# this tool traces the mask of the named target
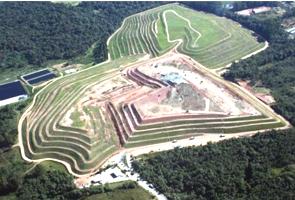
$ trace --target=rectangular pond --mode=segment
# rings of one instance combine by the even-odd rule
[[[4,84],[0,85],[0,101],[8,99],[19,96],[23,95],[27,95],[27,94],[24,88],[20,82],[21,81],[14,81]]]
[[[27,81],[31,79],[33,79],[46,74],[51,73],[48,69],[43,70],[32,73],[28,74],[29,75],[25,75],[24,74],[23,79]]]
[[[39,77],[28,80],[28,83],[33,85],[34,84],[35,84],[45,81],[49,80],[56,77],[57,76],[53,73],[51,72],[45,75],[39,76]]]

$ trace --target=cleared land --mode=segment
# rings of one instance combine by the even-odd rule
[[[110,67],[126,64],[126,59],[121,59],[105,64],[59,79],[46,87],[37,94],[32,104],[21,118],[21,140],[24,147],[24,152],[26,156],[33,160],[54,159],[64,162],[70,171],[77,176],[96,172],[106,159],[124,148],[138,147],[198,136],[206,133],[215,134],[228,134],[284,127],[285,123],[272,112],[266,109],[264,105],[241,91],[236,91],[219,78],[212,75],[187,57],[176,53],[169,53],[164,56],[146,61],[140,61],[123,69],[115,69],[109,70]]]
[[[269,108],[246,91],[233,84],[223,80],[197,62],[181,53],[190,52],[186,54],[200,60],[211,67],[216,67],[214,63],[227,63],[250,52],[238,51],[245,46],[250,45],[253,52],[259,45],[253,37],[246,31],[231,21],[211,15],[196,12],[174,5],[167,5],[132,16],[125,20],[122,27],[108,40],[110,55],[109,60],[96,66],[62,77],[57,78],[42,89],[35,95],[32,103],[21,117],[18,129],[20,145],[23,158],[29,161],[38,161],[51,160],[60,162],[65,165],[70,172],[76,176],[80,176],[95,173],[108,158],[124,149],[144,146],[198,136],[205,134],[231,134],[284,127],[289,124]],[[169,40],[176,40],[173,44],[164,39],[166,29],[171,29],[174,34],[169,35]],[[143,57],[147,53],[156,58],[147,60]],[[232,27],[232,33],[230,27],[219,28],[226,24]],[[249,38],[248,42],[240,44],[242,36],[244,42]],[[241,45],[236,49],[234,45]],[[176,21],[173,25],[171,19]]]
[[[121,27],[113,36],[109,42],[109,51],[112,59],[116,59],[127,55],[144,54],[148,54],[152,57],[162,55],[174,47],[180,52],[190,56],[206,67],[213,68],[217,68],[225,66],[230,63],[245,56],[252,52],[262,48],[265,44],[257,42],[255,37],[253,37],[250,31],[243,28],[238,24],[228,19],[201,12],[197,12],[190,9],[179,6],[175,4],[169,4],[134,15],[125,19]]]

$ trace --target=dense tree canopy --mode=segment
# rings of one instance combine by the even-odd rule
[[[248,199],[294,199],[295,179],[295,130],[276,132],[274,131],[257,135],[251,138],[235,139],[201,147],[177,149],[157,154],[134,162],[134,167],[141,175],[141,177],[154,184],[157,189],[165,194],[170,199]]]
[[[63,4],[47,2],[4,2],[0,4],[0,68],[13,68],[24,67],[28,65],[34,65],[41,66],[46,60],[67,59],[83,54],[96,41],[95,61],[100,62],[106,58],[106,40],[118,27],[125,16],[159,5],[161,3],[145,2],[126,2],[122,3],[106,2],[88,2],[82,3],[78,6],[68,6]]]
[[[3,107],[0,108],[0,149],[4,149],[9,147],[14,144],[16,139],[17,133],[17,125],[19,113],[22,112],[27,104],[26,102],[10,105]]]
[[[264,51],[252,57],[233,64],[229,69],[229,71],[224,74],[224,77],[229,80],[234,81],[238,79],[246,80],[250,80],[252,85],[262,86],[271,89],[271,92],[277,102],[273,107],[274,109],[288,119],[295,126],[295,92],[294,88],[295,82],[295,71],[294,67],[295,59],[295,39],[289,39],[288,35],[282,28],[280,24],[283,18],[292,15],[293,11],[289,12],[285,16],[276,18],[273,22],[263,24],[262,21],[250,17],[247,21],[251,21],[257,27],[261,24],[265,28],[267,35],[260,31],[260,34],[269,39],[270,47]]]
[[[23,183],[19,189],[18,190],[17,195],[19,199],[25,200],[29,199],[33,200],[52,199],[64,199],[64,197],[65,193],[69,192],[75,189],[75,187],[73,183],[73,178],[69,175],[63,172],[57,171],[51,171],[40,173],[36,173],[36,169],[34,174],[33,172],[30,176],[26,176]]]

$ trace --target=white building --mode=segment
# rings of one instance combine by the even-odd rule
[[[260,7],[254,8],[242,10],[241,11],[237,11],[236,14],[244,16],[249,16],[253,14],[256,14],[266,12],[271,10],[273,8],[269,7],[264,6]]]

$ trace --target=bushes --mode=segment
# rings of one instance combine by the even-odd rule
[[[159,5],[161,3],[141,2],[137,3],[131,2],[118,3],[110,2],[84,2],[77,6],[68,6],[60,3],[42,2],[4,2],[0,4],[0,28],[1,32],[0,41],[0,68],[22,68],[28,65],[33,65],[38,66],[43,65],[45,61],[56,59],[69,59],[85,53],[88,48],[96,41],[96,45],[93,54],[95,62],[102,62],[107,56],[106,40],[110,35],[119,25],[125,17],[136,12]]]
[[[263,134],[259,134],[251,138],[235,139],[221,142],[216,144],[212,144],[202,147],[177,149],[160,153],[133,163],[134,169],[139,172],[144,179],[153,184],[159,191],[164,193],[170,199],[266,199],[291,199],[295,197],[294,190],[295,186],[294,182],[295,170],[292,166],[295,162],[295,129],[285,131],[273,131]]]
[[[28,102],[23,102],[19,103],[5,106],[0,108],[0,149],[8,148],[15,143],[16,138],[17,134],[17,119],[20,112],[23,111]]]
[[[18,199],[30,199],[34,200],[34,199],[38,200],[45,199],[64,199],[63,196],[66,193],[71,191],[75,189],[72,176],[71,176],[66,173],[58,171],[49,171],[45,173],[40,175],[34,175],[34,173],[30,176],[26,176],[23,183],[17,192]]]

